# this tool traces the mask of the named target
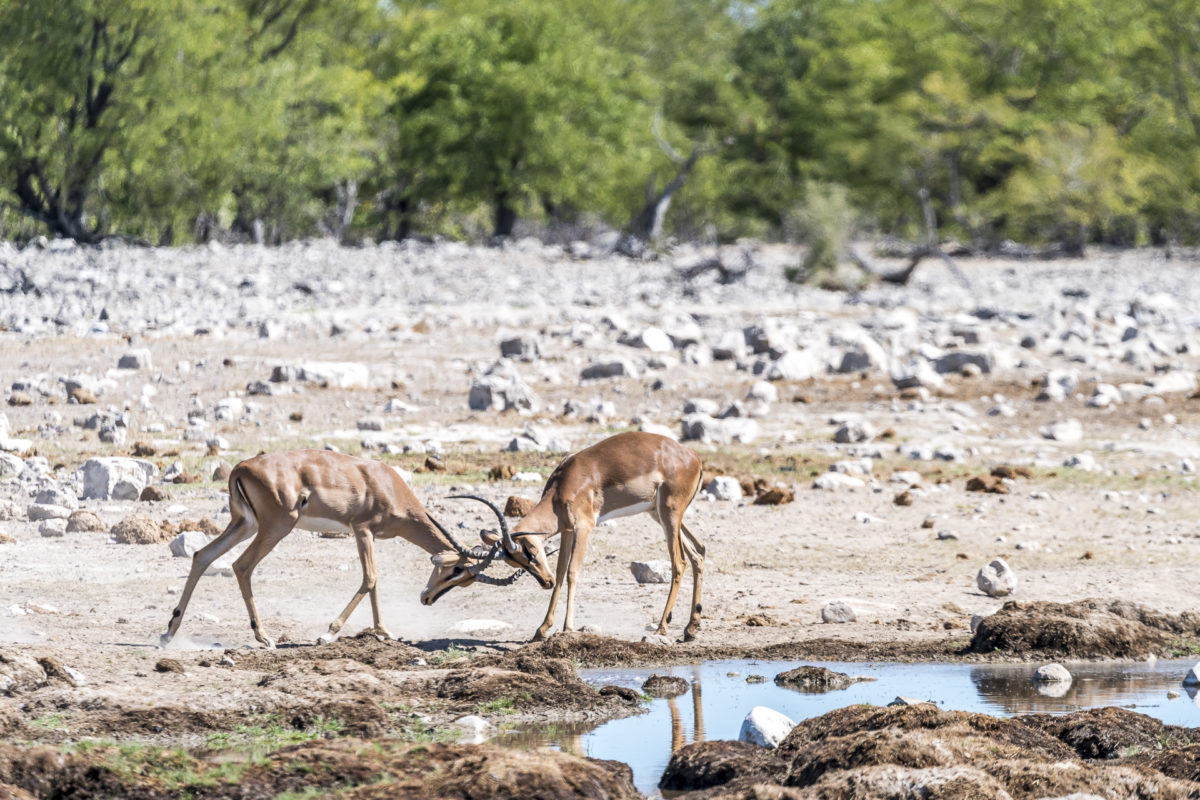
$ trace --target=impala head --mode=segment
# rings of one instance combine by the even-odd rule
[[[447,530],[431,518],[432,522],[446,538],[451,548],[430,557],[434,567],[426,586],[419,597],[423,605],[431,605],[452,588],[466,586],[477,581],[491,585],[510,585],[521,575],[519,570],[502,580],[483,573],[500,552],[500,544],[478,545],[469,549],[460,544]],[[502,512],[487,500],[474,496],[453,496],[463,498],[480,500],[495,512],[507,536],[507,529]]]
[[[554,588],[555,580],[548,564],[548,556],[552,551],[548,551],[544,545],[549,536],[540,532],[522,532],[510,533],[506,530],[499,532],[484,529],[481,533],[482,542],[491,547],[502,546],[504,561],[511,566],[528,571],[544,589]]]

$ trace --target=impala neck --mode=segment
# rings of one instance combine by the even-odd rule
[[[433,521],[432,517],[427,512],[413,520],[413,524],[405,533],[405,537],[409,541],[432,555],[436,555],[448,551],[455,551],[456,549]]]

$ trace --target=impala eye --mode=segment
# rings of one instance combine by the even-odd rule
[[[456,577],[463,572],[463,566],[456,566],[452,572],[452,576]]]

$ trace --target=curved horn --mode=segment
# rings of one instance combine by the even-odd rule
[[[498,519],[500,524],[503,543],[506,552],[510,552],[515,549],[515,545],[510,534],[507,524],[502,511],[494,504],[490,501],[482,497],[475,495],[454,495],[447,499],[471,499],[482,503],[488,507],[494,512]]]
[[[476,555],[473,550],[469,550],[465,547],[446,529],[430,515],[426,514],[433,524],[446,538],[455,551],[462,557],[478,560],[483,559],[483,555]]]
[[[480,582],[488,585],[499,586],[507,586],[512,584],[524,574],[525,570],[517,570],[506,578],[500,579],[480,573],[476,575],[476,579]]]

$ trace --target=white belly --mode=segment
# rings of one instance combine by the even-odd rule
[[[651,508],[652,503],[648,501],[609,511],[598,518],[597,525],[612,519],[639,514],[647,511]]]
[[[308,531],[322,533],[352,533],[352,530],[342,522],[325,518],[306,516],[301,516],[294,527]]]

